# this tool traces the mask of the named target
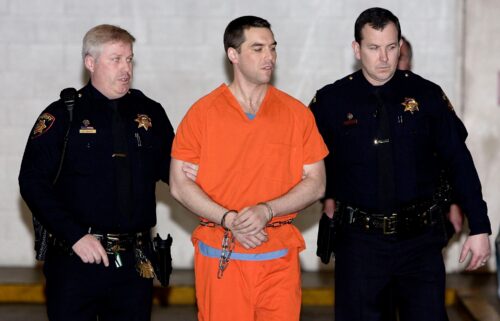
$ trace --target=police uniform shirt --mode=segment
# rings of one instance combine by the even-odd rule
[[[73,244],[88,232],[89,228],[106,233],[118,233],[146,231],[156,224],[155,184],[160,179],[168,183],[171,144],[174,136],[173,129],[162,106],[139,91],[131,89],[124,97],[110,101],[89,83],[78,92],[62,170],[56,184],[52,185],[60,163],[64,137],[69,125],[68,111],[61,100],[53,103],[41,114],[32,130],[24,154],[19,178],[21,193],[33,214],[50,233]]]
[[[310,106],[315,116],[318,127],[331,153],[325,160],[327,175],[327,183],[326,198],[332,198],[369,211],[380,212],[378,147],[391,143],[393,166],[393,174],[395,193],[391,208],[395,210],[418,201],[432,199],[437,186],[441,167],[445,164],[455,193],[456,200],[467,216],[472,234],[491,233],[486,204],[482,198],[481,185],[470,153],[465,145],[466,131],[447,98],[439,86],[411,72],[398,70],[388,82],[381,86],[373,86],[365,78],[361,70],[324,87],[318,91]],[[379,137],[380,102],[386,106],[389,119],[390,139]]]

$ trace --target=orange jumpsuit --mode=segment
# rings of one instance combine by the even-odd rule
[[[282,196],[301,181],[304,165],[314,163],[324,158],[328,151],[316,127],[313,115],[302,103],[270,85],[255,119],[249,120],[227,86],[223,84],[212,92],[195,103],[190,109],[179,126],[172,148],[172,158],[199,164],[197,183],[211,199],[225,208],[238,210]],[[301,298],[300,269],[298,253],[306,247],[299,230],[290,224],[274,228],[266,228],[269,240],[256,248],[248,250],[236,242],[230,262],[221,279],[217,275],[223,231],[221,227],[198,226],[192,236],[195,252],[196,297],[199,311],[198,318],[204,321],[299,320]],[[298,213],[291,213],[272,220],[283,221],[295,217]],[[204,213],[196,213],[202,217]]]

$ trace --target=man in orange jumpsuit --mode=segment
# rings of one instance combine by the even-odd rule
[[[317,129],[312,113],[300,102],[269,84],[276,61],[276,41],[267,21],[259,17],[245,16],[234,20],[227,26],[224,36],[224,44],[227,56],[233,68],[233,82],[229,85],[223,84],[194,104],[180,123],[173,146],[170,185],[172,196],[201,218],[201,225],[193,231],[192,239],[195,249],[195,278],[199,320],[209,321],[239,320],[299,320],[301,300],[300,268],[298,254],[305,246],[301,234],[291,223],[298,212],[323,196],[325,185],[325,173],[323,161],[328,151]],[[182,169],[190,163],[197,164],[199,168],[195,183],[187,177]]]

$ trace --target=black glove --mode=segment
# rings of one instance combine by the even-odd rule
[[[332,255],[334,251],[335,235],[335,226],[334,219],[329,217],[324,213],[323,213],[319,222],[318,234],[317,245],[317,250],[316,252],[317,256],[321,258],[321,260],[324,264],[328,264]]]

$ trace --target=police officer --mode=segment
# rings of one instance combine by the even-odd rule
[[[173,129],[162,106],[137,90],[130,89],[133,67],[133,36],[125,30],[111,25],[99,25],[88,31],[83,40],[82,54],[85,67],[90,74],[90,82],[76,94],[72,112],[61,99],[49,105],[38,118],[30,134],[22,162],[19,179],[21,194],[35,217],[50,234],[48,251],[44,266],[46,279],[47,311],[50,320],[128,320],[150,320],[153,273],[152,269],[149,231],[156,223],[155,185],[158,179],[168,183],[171,144],[174,136]]]
[[[445,270],[441,250],[446,241],[443,231],[443,212],[449,204],[439,193],[439,175],[442,162],[447,166],[457,202],[468,217],[470,232],[459,259],[462,263],[471,252],[471,260],[466,269],[472,270],[484,265],[490,255],[488,236],[491,232],[486,205],[482,198],[481,187],[470,153],[467,149],[461,123],[440,87],[409,71],[398,71],[397,67],[401,37],[399,21],[390,11],[380,8],[370,8],[361,13],[355,24],[355,40],[352,44],[355,56],[362,63],[360,70],[319,90],[311,104],[319,128],[331,152],[325,161],[327,170],[327,185],[325,211],[334,217],[340,226],[336,246],[335,285],[336,297],[335,320],[382,320],[383,312],[393,294],[399,308],[400,320],[447,320],[444,302]]]

